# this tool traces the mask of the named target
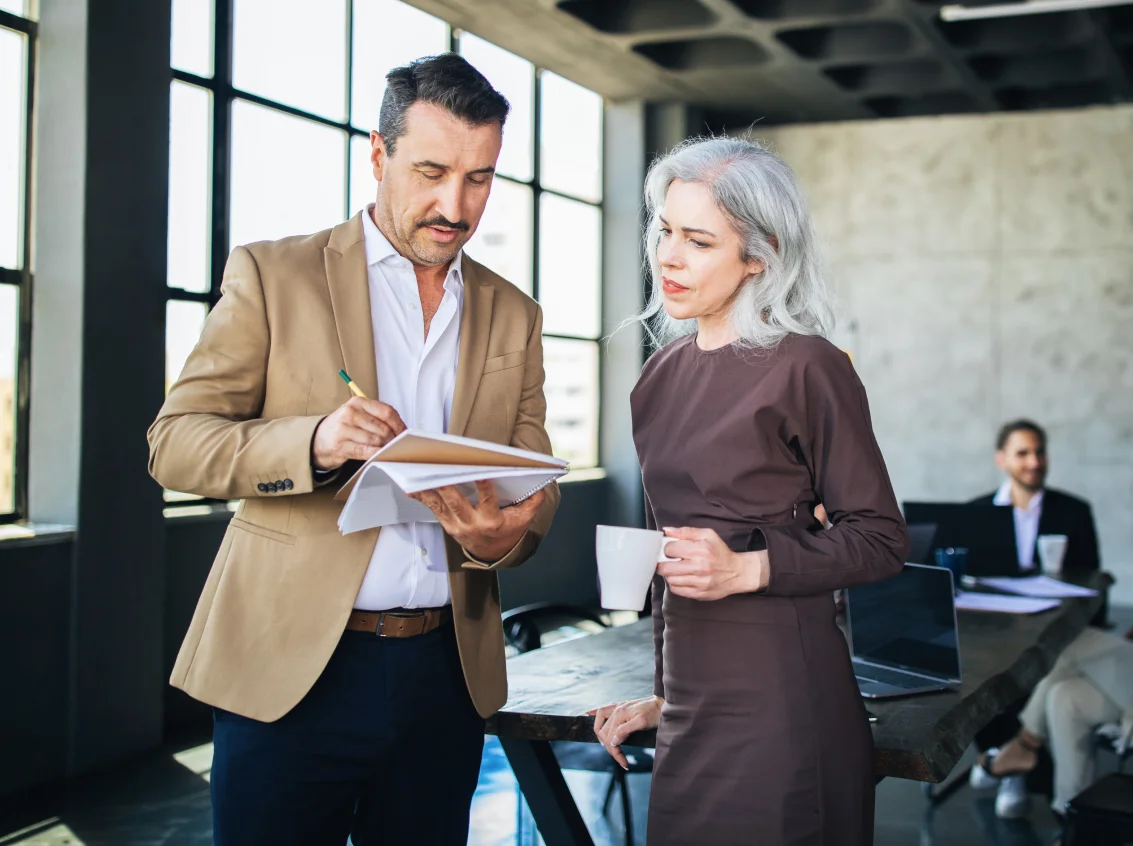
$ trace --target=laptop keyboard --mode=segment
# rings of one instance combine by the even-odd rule
[[[901,688],[912,689],[922,687],[931,683],[927,680],[898,671],[889,670],[885,668],[863,665],[859,663],[855,665],[855,674],[858,679],[888,684]]]

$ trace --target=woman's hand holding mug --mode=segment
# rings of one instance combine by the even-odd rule
[[[704,601],[714,600],[741,593],[754,592],[765,588],[769,581],[768,553],[764,550],[739,553],[731,551],[715,530],[707,529],[665,527],[666,541],[663,548],[666,555],[679,560],[659,562],[657,572],[664,577],[670,590],[678,596]]]

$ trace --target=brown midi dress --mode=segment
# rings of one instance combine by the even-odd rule
[[[907,554],[907,534],[871,425],[864,389],[847,355],[822,338],[789,335],[774,351],[751,351],[732,346],[704,352],[689,335],[659,350],[647,363],[632,395],[634,439],[642,468],[649,526],[713,528],[734,552],[767,548],[771,579],[765,591],[706,602],[675,596],[658,576],[653,585],[656,694],[664,697],[650,801],[647,842],[652,846],[789,846],[863,846],[872,843],[874,792],[872,737],[843,636],[835,624],[834,590],[895,575]],[[811,514],[821,501],[833,527],[824,531]]]

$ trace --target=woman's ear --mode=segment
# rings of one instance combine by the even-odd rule
[[[745,263],[746,278],[749,279],[763,273],[766,268],[765,264],[760,260],[756,258],[750,258]]]

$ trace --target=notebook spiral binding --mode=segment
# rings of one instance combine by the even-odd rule
[[[516,505],[524,501],[555,481],[554,476],[529,491],[519,498],[507,503],[504,507],[508,507]]]

